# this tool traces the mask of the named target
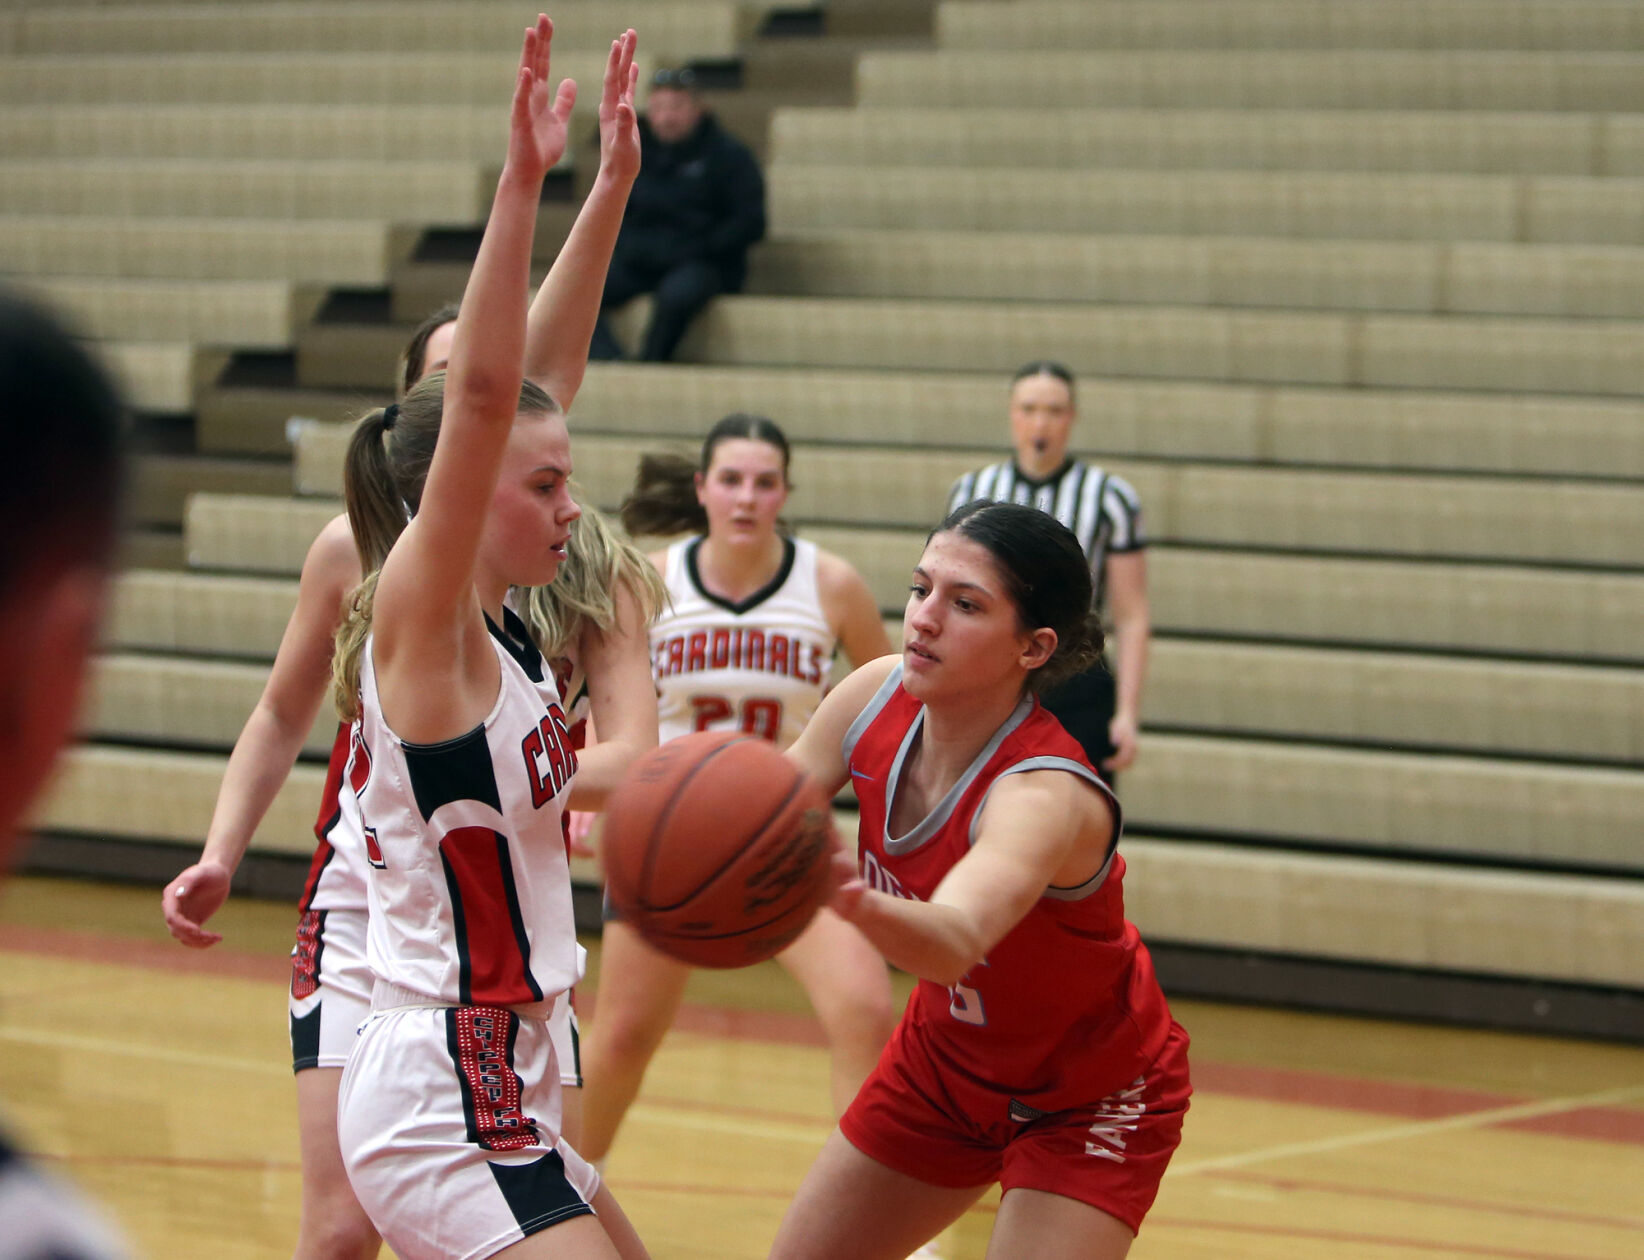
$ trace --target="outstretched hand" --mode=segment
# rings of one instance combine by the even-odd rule
[[[633,60],[637,41],[636,31],[629,29],[612,44],[605,72],[599,113],[600,159],[601,170],[629,182],[637,175],[640,165],[640,149],[635,102],[638,72]]]
[[[222,941],[221,935],[203,927],[205,921],[221,907],[229,894],[231,878],[226,868],[216,862],[205,861],[188,867],[166,886],[162,895],[162,909],[168,929],[180,943],[195,948],[206,948]]]
[[[549,91],[549,66],[552,24],[546,15],[539,14],[536,25],[526,30],[513,101],[508,156],[509,167],[528,178],[541,180],[561,158],[567,145],[569,121],[576,96],[576,84],[569,79],[563,80],[551,99]]]

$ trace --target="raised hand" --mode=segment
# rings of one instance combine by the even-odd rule
[[[613,42],[605,71],[599,114],[600,168],[613,176],[630,181],[636,176],[640,166],[640,150],[635,103],[638,70],[633,61],[637,38],[635,31],[630,29]]]
[[[551,99],[549,91],[549,65],[552,25],[546,15],[539,14],[536,25],[526,31],[513,102],[508,153],[508,166],[527,178],[541,179],[559,161],[566,148],[569,121],[576,96],[576,84],[568,79],[562,81]]]

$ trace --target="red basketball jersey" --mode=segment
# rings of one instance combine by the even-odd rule
[[[889,805],[924,718],[923,706],[902,689],[899,664],[847,734],[844,749],[860,806],[860,867],[871,887],[893,895],[925,901],[974,842],[977,820],[994,784],[1014,772],[1062,769],[1086,780],[1108,803],[1115,819],[1113,846],[1101,870],[1079,888],[1049,887],[1027,915],[951,989],[920,979],[908,1005],[898,1037],[912,1036],[928,1045],[932,1059],[1008,1093],[1024,1111],[1054,1111],[1088,1102],[1130,1085],[1158,1055],[1171,1026],[1169,1009],[1157,984],[1149,954],[1123,910],[1123,860],[1117,852],[1119,803],[1091,768],[1076,741],[1032,697],[1024,700],[935,809],[904,837],[888,835]]]

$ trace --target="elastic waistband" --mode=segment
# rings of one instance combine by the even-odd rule
[[[378,977],[374,981],[371,1002],[373,1015],[403,1009],[445,1009],[468,1005],[484,1005],[473,1003],[456,1003],[433,997]],[[512,1004],[504,1007],[522,1018],[543,1021],[548,1020],[565,995],[561,995],[535,1003]]]

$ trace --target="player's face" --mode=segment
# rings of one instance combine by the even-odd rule
[[[1032,476],[1045,476],[1061,467],[1066,457],[1074,411],[1072,392],[1067,383],[1052,375],[1041,374],[1022,378],[1013,385],[1010,397],[1010,412],[1012,435],[1018,466]]]
[[[430,335],[425,343],[422,370],[419,381],[435,371],[444,371],[448,365],[456,327],[456,322],[452,320],[438,326]]]
[[[563,416],[520,415],[512,428],[481,544],[485,564],[516,586],[542,585],[552,581],[565,557],[572,524],[582,513],[570,494],[571,455],[567,428]]]
[[[672,144],[684,139],[695,129],[703,114],[702,106],[690,92],[674,88],[659,87],[651,89],[646,102],[646,120],[654,136],[663,143]]]
[[[991,551],[953,530],[932,536],[913,575],[904,621],[904,686],[924,703],[1002,688],[1018,694],[1029,671],[1047,660],[1056,643],[1055,631],[1026,629]]]
[[[710,537],[727,542],[764,542],[775,533],[777,521],[788,496],[788,483],[781,450],[765,441],[730,437],[715,444],[708,469],[696,475],[697,496],[708,517]]]

